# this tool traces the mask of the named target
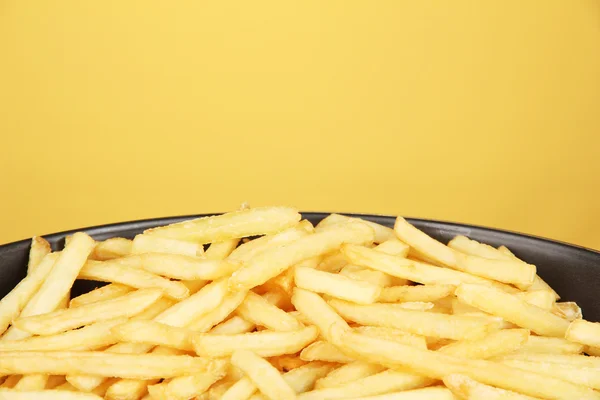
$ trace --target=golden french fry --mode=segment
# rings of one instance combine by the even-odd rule
[[[378,298],[381,292],[381,287],[367,282],[355,280],[347,277],[310,268],[303,267],[295,269],[295,283],[299,288],[319,293],[327,294],[334,297],[339,298],[361,304],[370,304],[375,302]]]
[[[300,400],[329,400],[355,398],[363,396],[370,396],[389,393],[395,391],[409,390],[424,387],[434,383],[432,379],[421,376],[411,373],[401,371],[385,370],[385,371],[368,376],[339,386],[319,389],[304,393],[297,398]]]
[[[444,377],[443,380],[444,384],[457,396],[462,399],[469,400],[485,399],[488,400],[536,400],[536,398],[510,391],[489,386],[476,381],[465,375],[455,374]]]
[[[225,376],[227,364],[226,360],[215,360],[212,369],[204,373],[196,375],[190,375],[177,377],[167,382],[163,382],[159,384],[148,386],[148,391],[152,398],[174,400],[186,400],[205,393],[209,388],[213,384]]]
[[[41,237],[34,236],[32,239],[31,244],[29,255],[28,267],[27,274],[31,274],[35,269],[41,262],[45,256],[51,252],[51,248],[49,243],[45,239]]]
[[[443,347],[437,350],[441,353],[457,357],[472,359],[485,359],[495,357],[501,355],[510,353],[519,348],[529,339],[529,331],[524,329],[507,329],[491,333],[483,338],[476,340],[461,340]]]
[[[522,289],[526,289],[533,284],[536,273],[536,266],[515,260],[499,259],[491,259],[454,252],[455,264],[451,267],[461,271],[485,278],[509,284],[513,284]]]
[[[166,356],[151,354],[134,355],[130,354],[117,354],[105,352],[92,352],[83,351],[79,352],[0,352],[0,374],[87,374],[108,377],[120,377],[136,379],[169,378],[189,374],[195,374],[205,372],[210,366],[213,360],[188,356]],[[73,362],[76,358],[77,362]]]
[[[95,350],[115,343],[119,340],[115,336],[111,334],[111,329],[116,326],[125,322],[126,318],[119,318],[117,319],[100,322],[74,330],[49,336],[36,336],[14,341],[4,341],[0,342],[0,352],[13,351],[53,351],[76,350]]]
[[[552,310],[553,313],[569,321],[573,321],[577,319],[582,319],[583,317],[581,308],[574,302],[561,302],[557,303],[554,303],[554,306]]]
[[[228,294],[218,306],[209,312],[202,315],[186,327],[190,330],[197,332],[208,332],[216,325],[220,323],[224,320],[240,306],[249,293],[241,291],[240,292]]]
[[[600,369],[596,368],[582,367],[574,365],[549,363],[545,362],[541,362],[518,360],[501,360],[500,362],[505,365],[513,368],[536,372],[540,374],[551,376],[560,379],[577,384],[587,386],[594,389],[600,389]]]
[[[268,357],[286,354],[293,354],[298,352],[316,339],[318,332],[316,327],[313,326],[294,331],[282,332],[260,331],[261,332],[228,335],[198,334],[193,337],[193,344],[198,355],[206,357],[225,357],[230,356],[235,350],[250,350],[263,357]]]
[[[180,282],[172,281],[149,272],[117,263],[113,261],[106,261],[102,262],[90,260],[85,265],[79,273],[79,279],[100,281],[118,283],[135,288],[142,289],[154,288],[163,290],[167,296],[177,300],[184,299],[189,296],[189,290],[185,285]]]
[[[58,257],[57,253],[46,255],[41,262],[8,294],[0,300],[0,335],[6,330],[13,320],[17,318],[22,310],[39,289],[50,272],[54,264]],[[5,340],[2,337],[0,341]]]
[[[116,298],[131,292],[136,289],[120,284],[112,283],[95,289],[87,293],[85,293],[70,300],[69,308],[75,308],[84,305],[95,303],[95,302],[108,300]]]
[[[229,319],[216,326],[209,331],[212,334],[218,334],[222,335],[227,334],[238,334],[251,332],[255,328],[255,324],[249,322],[238,316],[234,316]]]
[[[355,397],[351,400],[455,400],[455,397],[449,389],[438,386],[437,387],[433,387],[397,392],[373,396]]]
[[[377,337],[393,341],[424,349],[427,349],[427,342],[425,337],[412,334],[394,328],[373,326],[361,326],[353,329],[357,332],[366,335],[366,336]]]
[[[460,235],[455,237],[448,243],[448,247],[462,253],[490,259],[496,259],[513,260],[516,258],[511,254],[506,254],[502,251],[491,246],[468,238],[465,236]]]
[[[154,321],[128,321],[112,329],[112,333],[120,342],[141,343],[164,346],[189,351],[193,350],[191,342],[192,331],[182,328],[174,327]]]
[[[530,304],[538,307],[548,311],[552,310],[555,304],[555,298],[552,292],[544,290],[538,290],[536,291],[529,291],[515,294],[515,296],[521,299]]]
[[[519,292],[519,290],[511,286],[483,278],[459,271],[423,263],[416,261],[382,253],[362,246],[352,245],[343,245],[342,252],[348,260],[354,264],[384,272],[390,275],[427,285],[436,284],[448,284],[457,286],[462,283],[474,283],[493,286],[511,293]]]
[[[86,393],[74,392],[67,390],[45,390],[21,392],[11,389],[0,388],[0,398],[3,400],[101,400],[103,398],[91,393]]]
[[[454,339],[475,339],[484,336],[496,328],[489,320],[483,318],[458,316],[427,312],[407,310],[387,304],[359,305],[335,299],[328,302],[343,318],[365,325],[371,325],[395,328],[418,335]]]
[[[449,356],[438,352],[420,349],[381,339],[369,337],[349,331],[334,334],[336,344],[360,356],[364,361],[379,362],[400,367],[407,367],[414,371],[434,379],[440,379],[451,374],[464,374],[480,382],[493,386],[532,396],[550,399],[599,399],[600,395],[587,387],[552,377],[525,370],[511,368],[502,364],[484,360],[470,360]]]
[[[270,303],[262,297],[250,291],[243,301],[237,309],[237,314],[245,320],[253,323],[256,325],[260,325],[275,331],[288,331],[297,330],[303,328],[303,324],[298,321],[297,319]]]
[[[132,243],[131,254],[154,253],[161,253],[181,255],[192,256],[203,255],[204,249],[201,244],[180,240],[140,234],[135,236]]]
[[[409,223],[403,217],[397,217],[394,228],[397,237],[405,243],[427,257],[449,267],[455,267],[456,265],[455,251],[443,244],[432,238]]]
[[[374,230],[375,235],[374,242],[377,243],[383,243],[389,240],[395,240],[395,235],[393,229],[380,224],[379,224],[359,218],[350,217],[339,214],[331,214],[317,224],[316,231],[320,231],[335,225],[348,223],[351,221],[359,221],[368,225]]]
[[[315,389],[322,389],[341,386],[348,383],[376,374],[386,369],[385,367],[378,364],[369,363],[361,361],[355,361],[345,364],[330,372],[324,377],[316,381],[315,385]]]
[[[295,287],[292,298],[292,302],[296,309],[308,319],[313,324],[317,326],[322,336],[331,341],[330,331],[333,326],[339,326],[343,329],[350,329],[345,320],[338,315],[318,294]]]
[[[533,336],[533,334],[522,347],[517,351],[527,353],[543,353],[566,354],[578,354],[584,351],[584,347],[582,344],[572,342],[565,339],[552,337]]]
[[[205,252],[206,259],[211,260],[223,260],[227,258],[238,245],[240,240],[239,238],[233,238],[224,241],[212,243],[209,247]]]
[[[589,322],[589,321],[579,319],[571,322],[566,333],[565,338],[570,341],[590,346],[596,347],[600,346],[600,323]]]
[[[336,273],[340,272],[348,263],[345,257],[342,253],[336,251],[328,255],[323,256],[322,260],[319,264],[316,269],[327,272]]]
[[[231,357],[231,363],[243,371],[262,393],[272,400],[296,399],[296,393],[284,379],[280,373],[267,361],[250,351],[244,350],[238,350],[233,353]]]
[[[21,312],[20,317],[23,318],[46,313],[55,310],[69,293],[72,286],[87,258],[91,252],[95,244],[94,240],[85,233],[79,232],[73,235],[72,239],[58,257],[50,271],[36,293],[35,293]],[[0,340],[16,340],[25,338],[31,335],[14,327],[11,327]]]
[[[354,359],[346,355],[331,343],[324,341],[316,341],[304,348],[300,353],[300,359],[307,361],[321,361],[337,363],[349,363],[354,361]]]
[[[132,247],[132,241],[128,239],[117,237],[113,238],[110,238],[100,242],[97,242],[93,251],[90,257],[95,260],[102,261],[122,257],[130,254]]]
[[[389,255],[394,255],[400,257],[407,257],[409,253],[409,246],[401,241],[394,237],[385,241],[380,243],[379,245],[375,247],[376,250]]]
[[[373,241],[373,230],[368,226],[359,222],[347,224],[343,226],[334,226],[320,232],[305,236],[287,245],[264,251],[251,259],[242,267],[235,272],[230,279],[230,289],[235,290],[250,289],[263,283],[280,274],[288,268],[304,260],[325,254],[338,248],[345,243],[356,243],[361,244]]]
[[[209,217],[205,217],[161,227],[145,230],[144,234],[190,241],[203,244],[217,242],[237,238],[276,233],[295,225],[300,221],[301,216],[295,209],[287,207],[258,207]]]
[[[378,286],[383,287],[387,287],[392,286],[397,278],[391,276],[380,271],[376,271],[374,270],[353,265],[347,265],[338,273],[341,275],[358,281],[362,281]]]
[[[583,368],[591,368],[596,370],[600,368],[600,357],[570,354],[532,353],[512,353],[495,358],[500,361],[509,360],[517,360],[544,363],[550,363],[558,365],[568,365]]]
[[[439,284],[437,285],[427,285],[405,286],[396,286],[383,288],[379,300],[381,302],[431,302],[439,300],[448,296],[454,292],[456,286],[450,285]]]
[[[483,311],[500,317],[519,326],[529,329],[540,335],[555,337],[564,337],[569,325],[568,321],[538,307],[531,305],[524,301],[502,291],[488,286],[469,284],[462,284],[455,291],[456,296],[462,301]]]
[[[143,289],[125,295],[119,298],[90,304],[76,308],[66,309],[44,314],[19,319],[13,322],[17,328],[30,333],[40,335],[51,335],[73,329],[93,323],[123,317],[130,317],[135,315],[147,308],[159,298],[163,295],[163,291],[156,289]]]

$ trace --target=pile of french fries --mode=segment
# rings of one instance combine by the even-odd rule
[[[505,247],[495,248],[460,235],[445,246],[398,216],[394,228],[333,213],[315,226],[290,207],[252,208],[146,230],[131,240],[117,237],[98,242],[82,232],[70,236],[63,250],[54,252],[43,238],[33,238],[27,275],[0,303],[0,400],[67,400],[74,399],[151,400],[234,400],[431,399],[600,399],[600,324],[583,320],[581,310],[574,302],[558,302],[560,296],[537,275],[535,266],[520,260]],[[71,286],[78,279],[109,283],[90,292],[70,299]]]

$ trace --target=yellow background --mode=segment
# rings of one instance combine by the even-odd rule
[[[532,233],[600,249],[600,132],[600,4],[597,0],[507,1],[121,1],[34,1],[0,0],[0,242],[83,226],[143,218],[231,210],[244,200],[252,205],[287,204],[306,210],[388,213],[473,223]]]

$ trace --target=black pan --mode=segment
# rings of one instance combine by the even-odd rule
[[[522,259],[537,266],[539,275],[561,295],[563,301],[575,301],[582,307],[585,318],[592,321],[600,321],[600,253],[589,249],[536,237],[504,231],[468,225],[418,219],[408,219],[416,226],[435,238],[445,243],[458,234],[495,246],[505,245]],[[0,298],[6,295],[25,275],[30,241],[24,240],[0,246]],[[199,215],[128,222],[81,229],[98,240],[117,236],[129,238],[149,228],[207,215]],[[64,246],[64,237],[76,231],[68,231],[45,236],[55,250]],[[394,222],[394,216],[352,215],[392,227]],[[86,281],[77,281],[73,290],[72,297],[102,284]],[[329,214],[323,213],[303,213],[304,217],[315,224]]]

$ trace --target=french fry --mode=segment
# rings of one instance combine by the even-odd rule
[[[120,342],[141,343],[164,346],[189,351],[193,350],[191,339],[192,332],[187,329],[169,326],[155,321],[128,321],[113,328],[112,333]]]
[[[11,322],[18,317],[21,311],[42,285],[44,281],[50,272],[58,256],[57,252],[46,256],[42,260],[10,293],[0,300],[0,334],[6,331]],[[0,338],[1,342],[5,338]]]
[[[368,396],[355,398],[352,400],[455,400],[455,397],[449,389],[438,386],[437,387],[433,387],[397,392],[374,396]]]
[[[42,284],[23,309],[20,315],[21,318],[42,314],[55,310],[60,303],[68,294],[78,274],[95,244],[94,240],[85,233],[78,232],[74,234],[71,241],[60,254]],[[25,338],[31,335],[14,327],[11,327],[4,335],[1,340],[16,340]]]
[[[452,267],[461,271],[485,278],[509,284],[513,284],[522,289],[526,289],[533,284],[536,273],[536,266],[515,260],[495,259],[491,259],[470,255],[463,254],[459,252],[454,252],[455,263]]]
[[[227,389],[220,398],[222,400],[244,400],[248,399],[256,392],[257,388],[251,379],[247,377],[243,377],[243,378],[234,383],[232,386]]]
[[[424,387],[434,383],[432,379],[406,372],[389,370],[384,371],[338,386],[314,390],[298,396],[298,400],[329,400],[355,398],[384,394],[395,391],[409,390]]]
[[[296,393],[284,379],[278,371],[265,360],[254,353],[246,350],[238,350],[231,355],[231,363],[243,371],[262,393],[272,400],[296,399]]]
[[[405,344],[419,348],[427,349],[427,342],[425,337],[416,335],[402,331],[401,330],[387,327],[369,326],[361,326],[353,329],[357,332],[368,336],[381,338]]]
[[[220,323],[224,320],[240,306],[249,293],[241,291],[240,292],[227,294],[221,303],[215,308],[209,312],[202,315],[187,326],[189,330],[197,332],[208,332],[216,325]]]
[[[365,325],[371,325],[395,328],[411,333],[419,335],[459,340],[464,338],[469,339],[476,339],[484,336],[496,327],[484,318],[457,316],[427,312],[406,310],[386,304],[360,305],[334,299],[329,302],[330,306],[346,319]]]
[[[224,241],[212,243],[209,247],[205,252],[206,259],[211,260],[223,260],[227,258],[238,245],[240,240],[239,238],[233,238]]]
[[[255,324],[249,322],[238,316],[234,316],[228,320],[221,323],[210,330],[210,334],[217,334],[221,335],[228,334],[238,334],[251,332],[255,328]]]
[[[300,353],[300,359],[307,361],[322,361],[336,363],[349,363],[355,360],[351,357],[347,356],[331,343],[324,341],[316,341],[304,348]]]
[[[388,287],[393,285],[396,278],[382,272],[370,269],[352,265],[347,265],[338,273],[341,275],[358,281],[362,281],[382,287]]]
[[[432,238],[409,223],[403,217],[397,217],[394,228],[396,235],[399,239],[427,257],[445,266],[452,267],[456,267],[455,251],[443,244]]]
[[[247,321],[254,323],[256,325],[260,325],[274,331],[289,331],[301,329],[303,326],[297,319],[270,303],[262,297],[250,291],[237,309],[237,314]]]
[[[555,304],[555,300],[554,296],[551,291],[541,290],[535,291],[528,291],[520,293],[515,294],[515,296],[521,299],[530,304],[538,307],[548,311],[552,310],[552,309]]]
[[[295,287],[292,298],[292,302],[296,309],[301,313],[313,324],[317,326],[322,336],[331,341],[330,331],[333,326],[339,326],[343,329],[350,329],[345,320],[338,315],[331,306],[326,303],[318,294]]]
[[[342,253],[336,251],[327,255],[323,256],[322,260],[319,264],[316,269],[327,272],[336,273],[340,272],[348,263],[348,262]]]
[[[227,362],[224,360],[215,360],[213,368],[207,372],[196,375],[190,375],[177,377],[167,382],[148,386],[148,391],[152,398],[174,400],[186,400],[204,393],[208,390],[210,386],[225,376]]]
[[[518,350],[519,352],[530,353],[571,354],[579,354],[584,351],[584,346],[578,343],[576,343],[560,338],[550,337],[534,336],[532,335],[522,347]]]
[[[203,255],[204,249],[201,244],[185,241],[141,234],[135,236],[132,243],[131,254],[154,253],[161,253],[182,255],[191,256]]]
[[[529,339],[529,331],[524,329],[507,329],[491,333],[480,339],[471,341],[467,340],[462,340],[445,346],[437,350],[441,353],[456,357],[471,359],[486,359],[510,353],[519,348]]]
[[[33,391],[21,392],[11,389],[0,388],[0,398],[3,400],[101,400],[103,398],[91,393],[86,393],[74,392],[66,390],[49,390]]]
[[[448,247],[462,253],[490,259],[496,259],[513,260],[516,258],[511,254],[506,254],[502,251],[486,244],[470,239],[462,235],[458,235],[451,240],[448,244]]]
[[[587,387],[549,376],[540,374],[534,372],[511,368],[501,364],[484,360],[468,360],[450,356],[434,351],[418,349],[397,343],[381,339],[369,337],[348,331],[333,334],[336,338],[336,344],[360,356],[365,362],[374,361],[409,368],[414,371],[434,379],[440,379],[451,374],[463,374],[483,383],[493,386],[544,399],[599,399],[600,395]]]
[[[184,299],[189,296],[189,291],[187,287],[180,282],[172,281],[149,272],[110,261],[101,262],[90,260],[85,265],[79,273],[79,279],[118,283],[140,289],[154,288],[163,290],[167,296],[177,300]]]
[[[282,273],[288,268],[304,260],[328,253],[338,248],[345,243],[356,243],[361,244],[373,241],[373,230],[367,225],[357,222],[341,226],[335,226],[314,234],[305,236],[287,245],[265,251],[254,257],[234,273],[230,279],[230,289],[235,290],[251,289]]]
[[[376,250],[389,255],[394,255],[400,257],[407,257],[409,253],[409,246],[401,241],[394,237],[382,242],[377,246],[375,248]]]
[[[378,373],[386,369],[386,368],[378,364],[369,363],[361,361],[355,361],[345,364],[330,372],[324,377],[316,381],[315,385],[315,389],[322,389],[336,387],[364,378]]]
[[[456,286],[440,284],[438,285],[428,285],[406,286],[396,286],[384,288],[383,289],[378,301],[383,302],[431,302],[439,300],[452,294]]]
[[[303,267],[295,269],[295,284],[300,288],[318,293],[328,294],[328,295],[361,304],[370,304],[375,302],[378,298],[381,292],[381,287],[367,282],[355,280],[347,277],[310,268]]]
[[[262,331],[253,333],[226,335],[202,334],[198,334],[193,337],[193,344],[197,354],[206,357],[225,357],[230,356],[235,350],[250,350],[263,357],[268,357],[296,353],[315,340],[318,334],[318,329],[312,326],[295,331],[281,332]]]
[[[0,352],[13,351],[55,351],[78,350],[95,350],[115,343],[119,340],[111,334],[111,329],[116,326],[125,322],[126,318],[119,318],[117,319],[100,322],[75,330],[69,331],[55,335],[47,336],[36,336],[14,341],[4,341],[0,342]]]
[[[507,366],[518,369],[536,372],[540,374],[551,376],[560,379],[577,384],[586,386],[595,389],[600,389],[600,369],[596,368],[582,367],[574,365],[561,364],[561,365],[552,363],[518,360],[502,360],[501,363]]]
[[[15,390],[23,392],[44,390],[48,380],[48,375],[40,374],[33,374],[31,375],[24,375],[14,387]]]
[[[558,303],[554,303],[554,307],[552,310],[553,313],[569,321],[573,321],[577,319],[582,319],[583,317],[581,308],[577,304],[573,302],[560,302]]]
[[[558,365],[566,365],[583,368],[600,369],[600,357],[569,354],[533,353],[513,353],[511,354],[507,354],[496,358],[496,360],[502,361],[509,360],[516,360],[532,362],[546,363],[550,363]]]
[[[90,257],[95,260],[102,261],[118,258],[129,255],[131,253],[132,245],[132,241],[125,238],[116,237],[114,238],[110,238],[100,242],[97,242],[92,253]]]
[[[359,221],[368,225],[374,230],[375,235],[374,242],[377,243],[383,243],[389,240],[395,240],[395,235],[393,229],[380,224],[369,221],[359,218],[350,217],[339,214],[330,214],[329,216],[320,221],[316,228],[316,231],[320,231],[335,225],[338,225],[348,223],[352,221]]]
[[[438,284],[448,284],[457,286],[462,283],[474,283],[493,286],[511,293],[519,292],[519,290],[511,286],[462,272],[446,268],[439,267],[400,257],[385,254],[362,246],[352,245],[343,245],[342,252],[349,261],[354,264],[384,272],[390,275],[427,285]]]
[[[50,313],[33,316],[16,320],[14,324],[17,328],[30,333],[40,335],[50,335],[98,322],[123,317],[130,317],[139,313],[148,307],[162,296],[163,292],[157,289],[145,289],[136,291],[115,299],[94,303],[76,308],[55,311]]]
[[[589,321],[579,319],[571,322],[565,336],[566,339],[573,342],[596,347],[600,346],[600,323],[589,322]]]
[[[462,301],[483,311],[500,317],[519,326],[529,329],[540,335],[555,337],[564,337],[569,325],[568,321],[538,307],[529,304],[522,300],[494,288],[482,285],[466,284],[462,284],[455,291],[456,296]]]
[[[136,379],[169,378],[189,374],[195,374],[204,372],[211,366],[212,360],[197,357],[183,356],[166,356],[151,354],[134,355],[130,354],[116,354],[105,352],[92,352],[83,351],[79,352],[0,352],[0,373],[7,374],[87,374],[108,377],[118,377]],[[78,362],[73,362],[74,358]]]
[[[104,266],[115,264],[141,269],[154,274],[174,279],[189,280],[214,280],[229,275],[241,265],[237,262],[218,260],[211,260],[198,257],[178,254],[145,253],[143,254],[133,255],[118,259],[104,262]]]
[[[32,239],[31,244],[29,255],[29,258],[27,274],[31,274],[44,258],[45,256],[51,252],[51,248],[49,243],[45,239],[41,237],[34,236]]]
[[[462,399],[471,400],[483,399],[492,400],[536,400],[537,398],[532,397],[506,390],[497,388],[483,384],[472,379],[465,375],[455,374],[444,377],[443,380],[444,384],[458,397]]]
[[[116,298],[131,292],[135,289],[133,288],[119,284],[113,283],[100,287],[76,297],[70,300],[69,308],[75,308],[84,305],[90,304],[101,301],[104,301]]]
[[[145,234],[190,241],[203,244],[217,242],[237,238],[276,233],[295,225],[300,221],[301,216],[295,209],[287,207],[260,207],[251,209],[233,212],[225,214],[191,220],[162,227],[155,228],[144,231]]]

